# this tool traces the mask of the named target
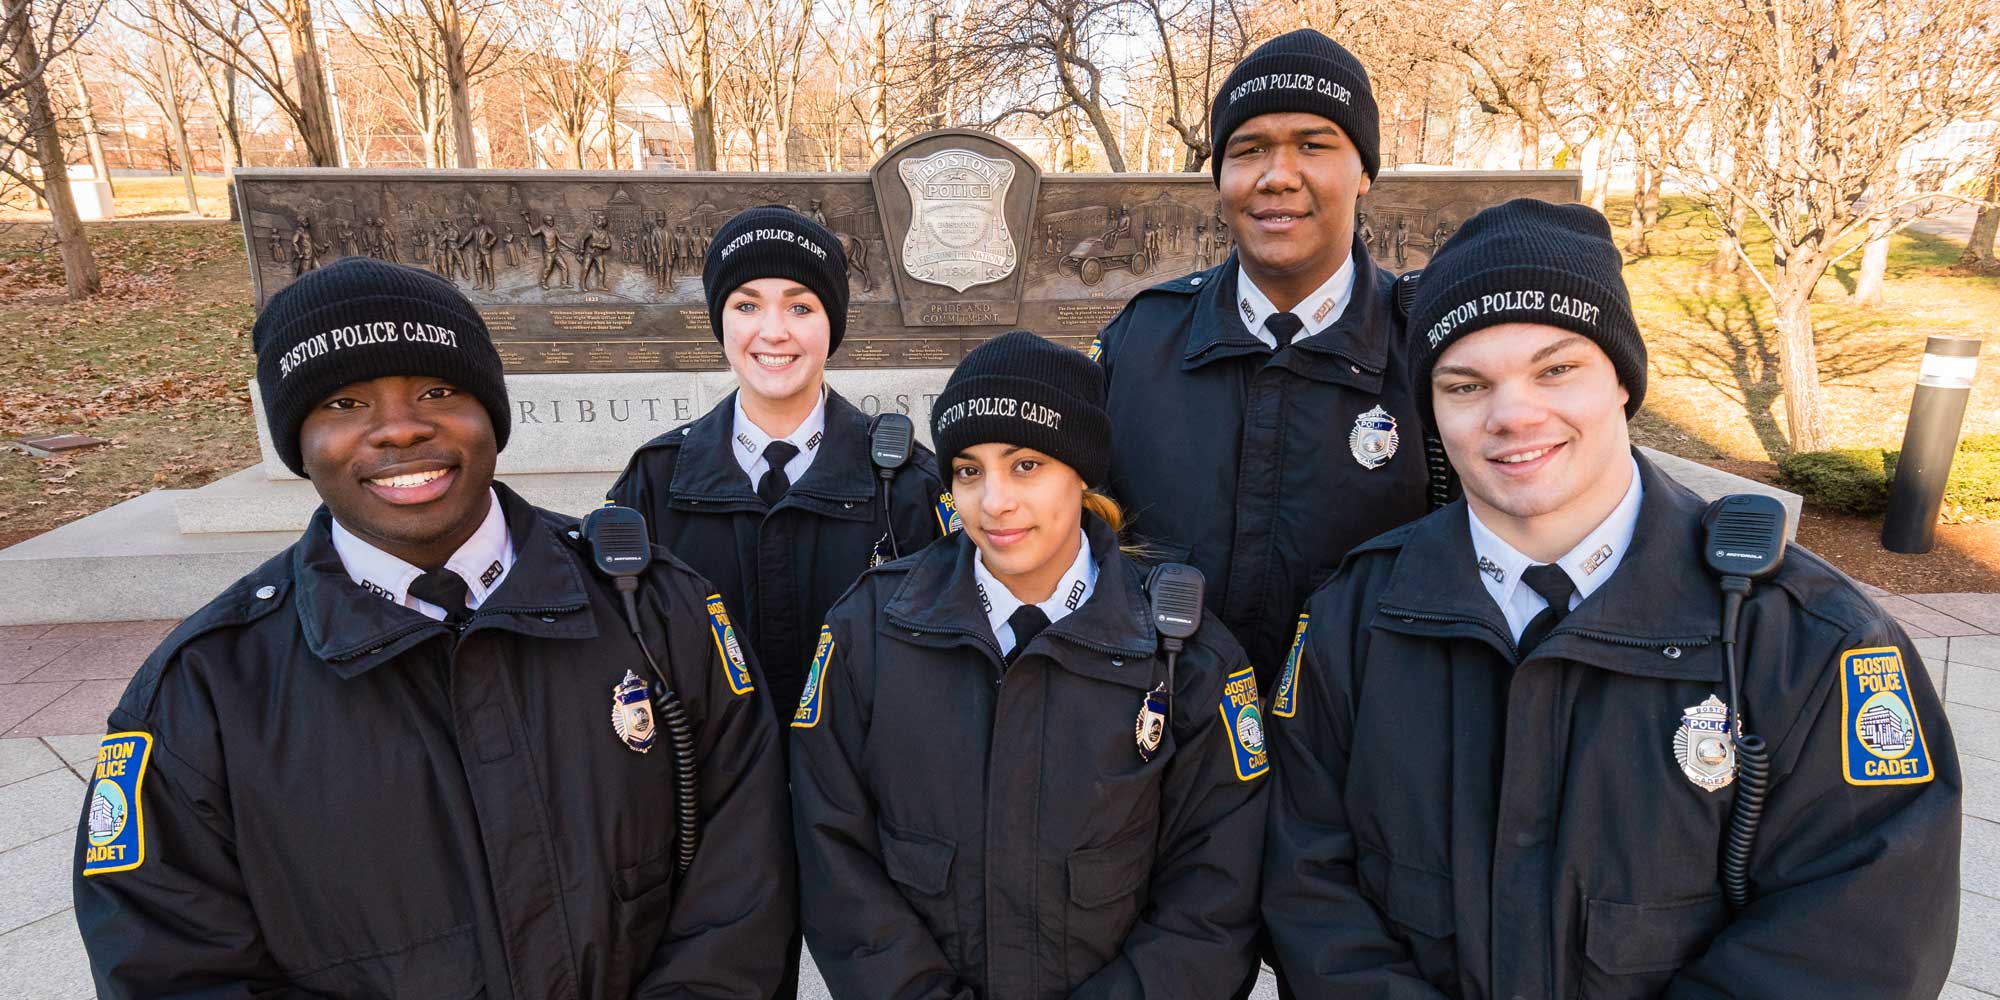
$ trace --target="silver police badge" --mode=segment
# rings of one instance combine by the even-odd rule
[[[1351,453],[1356,461],[1365,468],[1372,470],[1380,467],[1391,459],[1397,451],[1399,440],[1396,419],[1378,405],[1356,418],[1349,440]]]
[[[945,149],[929,156],[905,159],[897,167],[911,199],[912,218],[902,246],[902,262],[906,273],[916,280],[950,287],[961,293],[972,287],[1005,279],[1019,264],[1014,238],[1008,229],[1005,211],[1006,197],[1017,168],[1012,162],[962,149]]]
[[[614,687],[611,719],[615,734],[632,750],[642,753],[649,752],[657,733],[648,684],[629,669],[623,679]]]
[[[1732,784],[1736,770],[1736,755],[1728,721],[1728,707],[1712,693],[1703,703],[1685,708],[1673,742],[1674,754],[1685,776],[1704,791],[1713,792]]]
[[[1149,762],[1163,743],[1166,718],[1166,694],[1164,685],[1159,685],[1145,696],[1135,722],[1135,741],[1142,760]]]

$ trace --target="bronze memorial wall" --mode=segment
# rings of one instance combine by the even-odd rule
[[[852,293],[847,336],[831,368],[948,368],[982,340],[1018,326],[1082,348],[1134,293],[1162,279],[1209,267],[1231,251],[1209,174],[1044,174],[1018,149],[986,133],[953,129],[922,134],[894,148],[866,174],[272,169],[239,170],[236,184],[258,306],[300,274],[340,256],[367,255],[428,268],[452,279],[481,308],[510,373],[614,373],[723,370],[724,358],[710,332],[700,281],[702,260],[717,227],[737,211],[763,204],[785,204],[820,220],[837,234],[849,259]],[[1420,266],[1470,213],[1516,196],[1575,201],[1580,184],[1574,172],[1389,171],[1360,202],[1359,232],[1379,264],[1397,271]]]

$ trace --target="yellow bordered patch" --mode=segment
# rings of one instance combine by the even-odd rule
[[[1299,680],[1301,654],[1308,630],[1309,614],[1300,613],[1294,639],[1292,644],[1272,702],[1271,712],[1274,717],[1293,718],[1297,711],[1297,687]]]
[[[91,786],[82,874],[91,876],[137,869],[143,863],[145,847],[142,794],[143,777],[149,760],[152,737],[144,732],[120,732],[106,735],[99,745]]]
[[[1934,774],[1922,728],[1911,697],[1900,649],[1892,646],[1851,649],[1841,653],[1842,707],[1845,733],[1842,742],[1843,777],[1850,785],[1892,785],[1924,783],[1933,780]]]
[[[1101,337],[1099,338],[1094,338],[1086,353],[1089,360],[1093,362],[1099,362],[1103,351],[1103,345]]]
[[[819,635],[817,646],[790,728],[808,729],[816,727],[822,715],[824,674],[835,647],[835,642],[829,626],[823,625]]]
[[[1226,677],[1223,697],[1219,707],[1232,748],[1238,780],[1247,781],[1260,777],[1269,771],[1270,764],[1254,672],[1251,668],[1245,667]]]
[[[706,607],[711,623],[712,632],[730,690],[737,695],[747,694],[754,690],[754,684],[743,650],[725,606],[719,594],[711,594],[706,599]]]
[[[949,491],[939,495],[936,507],[936,514],[941,532],[946,535],[963,529],[963,522],[956,509],[953,497]]]

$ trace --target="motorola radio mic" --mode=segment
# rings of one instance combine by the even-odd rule
[[[1167,663],[1166,707],[1169,725],[1171,721],[1177,657],[1187,639],[1193,636],[1199,627],[1203,608],[1205,577],[1196,567],[1182,563],[1165,563],[1153,568],[1146,582],[1154,625],[1162,637]]]
[[[1744,727],[1737,637],[1741,608],[1754,583],[1775,574],[1783,563],[1785,540],[1786,511],[1778,499],[1758,494],[1732,494],[1713,502],[1704,514],[1703,556],[1706,567],[1720,578],[1723,601],[1721,633],[1730,693],[1728,731],[1734,739],[1737,762],[1737,790],[1724,852],[1722,877],[1729,906],[1739,911],[1749,902],[1749,864],[1769,782],[1769,760],[1765,743]]]
[[[890,506],[890,485],[896,471],[909,462],[914,450],[914,424],[909,416],[899,413],[880,413],[871,422],[869,432],[869,449],[870,461],[876,469],[881,483],[880,488],[881,502],[892,558],[900,558],[899,545],[895,536],[895,525]]]

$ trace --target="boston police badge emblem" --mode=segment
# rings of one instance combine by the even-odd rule
[[[655,719],[648,685],[629,668],[623,678],[614,688],[611,718],[614,731],[621,741],[631,749],[640,753],[648,752],[655,741],[656,733]]]
[[[1166,718],[1166,691],[1162,683],[1145,696],[1135,722],[1135,741],[1142,760],[1149,762],[1163,743]]]
[[[1356,417],[1349,441],[1351,454],[1360,465],[1371,470],[1381,467],[1395,455],[1399,442],[1396,419],[1378,405]]]
[[[1674,754],[1685,776],[1704,791],[1713,792],[1732,784],[1736,770],[1736,755],[1728,725],[1728,708],[1716,695],[1712,694],[1700,704],[1686,708],[1673,740]]]

